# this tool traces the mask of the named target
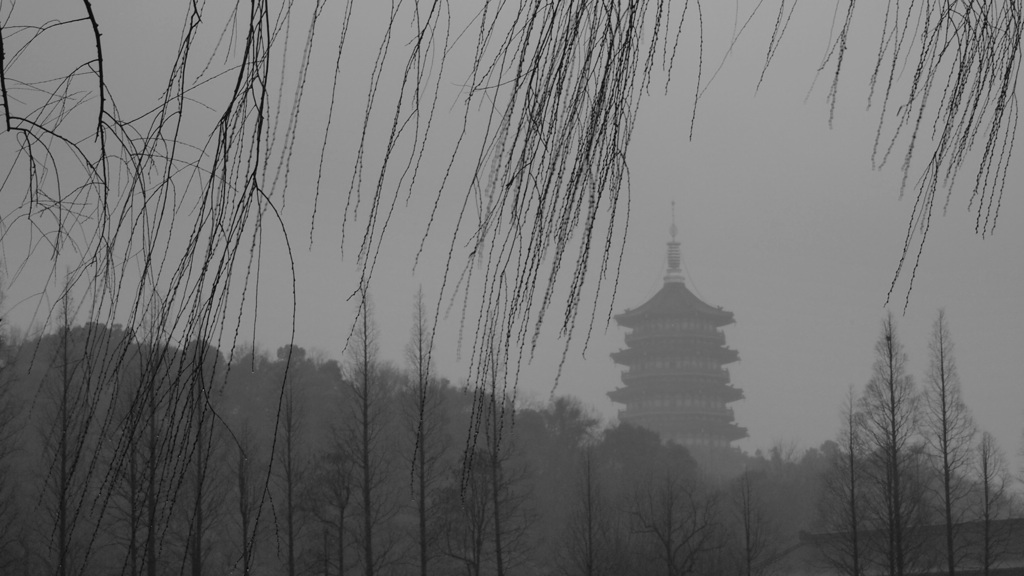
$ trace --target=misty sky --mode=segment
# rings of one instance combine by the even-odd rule
[[[901,153],[877,170],[871,164],[878,110],[868,108],[868,82],[875,44],[867,8],[856,28],[870,37],[859,38],[842,81],[834,127],[829,129],[825,78],[811,87],[828,39],[833,10],[828,7],[802,5],[759,91],[756,87],[775,14],[758,14],[720,67],[737,22],[732,3],[704,3],[705,53],[693,140],[689,136],[697,74],[694,27],[687,25],[667,96],[664,73],[657,75],[641,107],[630,150],[629,231],[614,305],[603,292],[586,356],[581,352],[585,333],[576,334],[556,394],[576,395],[610,421],[618,409],[604,394],[620,385],[619,371],[607,354],[623,346],[623,329],[605,325],[606,313],[640,305],[660,288],[673,200],[675,204],[688,286],[705,301],[734,312],[737,323],[725,329],[728,344],[739,351],[741,361],[729,366],[734,385],[743,389],[747,398],[735,404],[737,422],[751,433],[739,446],[751,450],[781,442],[813,447],[835,435],[841,401],[849,384],[861,388],[868,379],[889,291],[906,233],[912,195],[899,199]],[[968,193],[959,188],[945,215],[934,222],[905,315],[906,277],[897,283],[890,305],[919,385],[927,362],[927,342],[938,308],[947,309],[966,399],[981,427],[994,432],[1009,455],[1019,452],[1024,421],[1024,200],[1024,170],[1018,156],[1010,173],[995,235],[985,239],[974,234],[974,214],[967,211]],[[296,260],[296,344],[338,359],[354,312],[356,232],[350,228],[343,253],[340,221],[365,103],[366,85],[384,21],[379,7],[357,2],[338,98],[343,103],[328,148],[328,165],[310,247],[311,198],[336,45],[329,32],[317,40],[284,216]],[[458,192],[445,202],[416,270],[411,266],[424,231],[424,217],[462,119],[459,82],[464,55],[455,54],[439,97],[437,125],[422,177],[426,194],[398,204],[371,286],[385,359],[402,362],[416,287],[422,285],[433,304],[450,242],[444,235],[470,176],[473,154],[456,163],[450,187]],[[141,111],[152,104],[168,60],[159,47],[177,38],[176,7],[147,3],[116,3],[100,8],[111,53],[108,67],[119,71],[113,81]],[[289,268],[276,231],[263,238],[267,244],[254,339],[270,352],[287,342],[291,320]],[[551,392],[563,345],[553,324],[545,329],[535,357],[520,376],[521,398],[543,403]],[[439,323],[436,357],[438,373],[462,382],[471,333],[459,338],[459,301]],[[39,317],[34,299],[44,276],[29,270],[8,288],[11,322],[25,326]],[[382,138],[370,137],[366,163],[372,180]],[[382,82],[378,97],[385,111],[396,86],[393,77]],[[21,252],[6,238],[6,269],[18,267]],[[970,186],[974,174],[964,174],[957,186]],[[740,12],[749,12],[754,2],[740,2]],[[385,113],[374,129],[381,130],[389,119]],[[471,51],[472,40],[455,45]]]

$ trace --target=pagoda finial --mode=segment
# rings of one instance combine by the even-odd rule
[[[670,232],[672,240],[675,241],[677,236],[678,231],[676,223],[675,208],[675,201],[673,200],[671,204],[672,222],[670,229]]]
[[[677,283],[682,282],[681,259],[680,245],[677,240],[678,230],[676,223],[675,210],[675,201],[673,200],[671,205],[672,209],[672,224],[670,228],[671,239],[668,243],[668,269],[665,278],[665,283]]]

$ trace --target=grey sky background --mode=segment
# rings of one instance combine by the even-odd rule
[[[768,10],[758,14],[732,47],[729,42],[755,3],[704,2],[704,58],[694,136],[688,139],[697,78],[695,20],[686,23],[668,95],[664,93],[665,74],[657,74],[640,111],[630,151],[629,229],[615,303],[606,285],[585,356],[583,326],[575,336],[555,394],[576,395],[609,422],[618,409],[604,395],[619,385],[619,371],[607,354],[623,346],[623,329],[605,325],[606,314],[641,304],[660,288],[674,200],[688,286],[705,301],[734,312],[738,323],[726,328],[726,339],[742,359],[729,367],[733,382],[747,397],[734,405],[738,422],[751,436],[738,444],[750,451],[780,442],[809,448],[835,436],[840,404],[849,384],[861,388],[869,378],[888,293],[905,237],[912,196],[899,197],[901,150],[884,166],[873,170],[871,154],[877,123],[877,106],[868,110],[868,84],[877,42],[869,6],[860,15],[855,42],[841,85],[834,128],[828,128],[827,75],[811,88],[828,40],[835,6],[801,5],[759,91],[756,87],[775,14]],[[1024,201],[1024,173],[1018,156],[1008,180],[995,236],[984,239],[974,234],[974,215],[966,210],[973,173],[963,173],[946,215],[934,222],[905,315],[906,278],[898,283],[891,302],[913,373],[922,386],[931,327],[940,306],[947,310],[966,399],[981,427],[995,433],[1007,455],[1017,457],[1024,427]],[[356,3],[347,50],[311,247],[312,194],[336,46],[331,24],[341,7],[329,5],[316,45],[284,210],[297,275],[296,344],[338,359],[356,309],[348,297],[357,285],[356,253],[361,228],[349,222],[342,252],[341,221],[365,105],[367,84],[386,16],[386,3]],[[416,288],[422,285],[431,304],[435,304],[455,214],[470,177],[477,150],[470,144],[457,159],[439,215],[416,270],[412,267],[435,191],[461,125],[465,61],[475,39],[459,40],[441,84],[433,136],[416,193],[408,204],[402,191],[371,286],[384,358],[402,363]],[[178,37],[181,6],[163,2],[114,2],[98,7],[121,104],[143,110],[155,100],[171,60],[160,48]],[[291,320],[290,273],[278,230],[267,228],[254,341],[271,352],[287,342]],[[435,356],[437,373],[459,383],[465,378],[475,301],[470,300],[466,333],[460,337],[460,303],[442,302]],[[553,314],[535,355],[520,375],[520,397],[527,402],[545,402],[552,390],[563,347]],[[391,47],[396,58],[377,93],[381,112],[372,125],[366,160],[366,181],[374,183],[405,46],[403,38]],[[11,322],[24,326],[39,322],[35,300],[50,262],[32,263],[8,289]],[[468,23],[471,3],[452,2],[454,36]],[[9,232],[5,247],[9,271],[25,254]],[[295,20],[293,34],[300,39],[308,22]],[[301,52],[301,41],[291,38],[291,55]]]

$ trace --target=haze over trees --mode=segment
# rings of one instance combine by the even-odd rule
[[[576,400],[559,396],[542,405],[519,405],[512,421],[510,399],[446,381],[413,360],[405,370],[389,364],[374,351],[372,314],[367,314],[366,333],[341,364],[295,346],[271,354],[247,349],[231,364],[212,346],[193,342],[186,347],[97,325],[75,326],[3,347],[3,382],[16,430],[23,430],[22,449],[5,453],[1,490],[6,518],[24,518],[25,530],[3,533],[2,563],[28,576],[63,571],[67,574],[357,574],[559,574],[563,575],[716,573],[749,576],[828,564],[844,574],[864,574],[902,564],[905,573],[948,566],[947,476],[954,479],[954,570],[995,569],[1020,539],[1007,522],[1024,511],[1000,450],[987,432],[971,440],[971,455],[949,469],[926,411],[933,398],[912,387],[893,318],[883,320],[873,375],[860,398],[851,387],[838,439],[801,452],[782,446],[744,459],[744,469],[732,478],[708,475],[682,446],[662,443],[653,432],[624,425],[604,425]],[[88,369],[81,341],[89,335],[132,342],[120,377],[106,381]],[[78,461],[88,463],[103,482],[61,482],[60,436],[63,429]],[[142,420],[139,439],[97,436],[98,422]],[[72,427],[73,406],[60,400],[90,391],[97,395],[89,420]],[[150,392],[172,384],[192,387],[190,401],[174,407]],[[163,432],[177,419],[187,421],[188,449],[177,454]],[[151,379],[141,367],[150,347],[160,348],[164,361]],[[410,429],[409,411],[424,408],[424,429]],[[409,360],[423,331],[417,303]],[[110,457],[121,442],[134,442],[123,464]],[[952,331],[943,313],[936,322],[948,346]],[[83,474],[65,461],[64,478]],[[68,516],[63,539],[58,531],[61,512]],[[293,381],[279,387],[286,363]],[[223,387],[202,384],[221,373]],[[209,392],[197,402],[195,389]]]
[[[544,323],[556,323],[569,347],[601,317],[598,295],[615,289],[628,216],[628,151],[637,110],[662,68],[667,81],[679,52],[703,53],[701,4],[659,1],[485,3],[464,21],[443,1],[404,3],[388,20],[361,97],[349,96],[343,71],[355,3],[183,3],[178,38],[143,38],[169,57],[154,101],[134,102],[137,90],[111,62],[133,46],[112,44],[118,7],[85,1],[60,4],[0,2],[0,84],[5,180],[4,220],[33,230],[24,265],[42,267],[43,327],[19,347],[9,369],[18,391],[0,409],[21,419],[22,455],[0,450],[0,477],[41,480],[4,487],[27,529],[0,541],[0,551],[27,570],[84,574],[94,566],[155,575],[163,565],[187,566],[193,575],[239,564],[246,573],[280,559],[261,543],[281,544],[290,575],[306,560],[340,572],[357,565],[366,575],[392,568],[408,556],[407,515],[395,496],[405,485],[396,473],[418,456],[381,448],[403,445],[391,407],[404,378],[373,358],[367,300],[393,213],[410,197],[427,197],[424,237],[440,235],[449,246],[440,291],[430,296],[434,317],[461,301],[469,349],[471,401],[458,409],[458,395],[444,392],[451,439],[478,432],[453,462],[460,475],[437,498],[453,509],[478,487],[479,505],[470,515],[445,521],[449,558],[481,571],[530,562],[515,552],[530,521],[528,478],[554,478],[509,441],[518,364],[538,348]],[[941,189],[966,179],[979,233],[990,234],[996,223],[1014,140],[1022,18],[1019,0],[975,3],[887,2],[887,16],[867,38],[881,38],[872,85],[880,125],[873,160],[898,157],[915,198],[897,279],[914,273]],[[361,326],[346,343],[363,356],[342,366],[300,357],[292,345],[276,361],[244,348],[238,336],[267,302],[295,310],[294,248],[327,225],[341,227],[345,253],[356,261]],[[608,473],[609,494],[628,514],[606,524],[614,550],[666,547],[679,523],[644,512],[643,503],[670,502],[707,518],[684,529],[717,541],[661,557],[667,571],[720,560],[728,531],[717,522],[724,496],[703,482],[681,455],[632,430],[611,439],[679,465],[649,477],[642,494],[630,493],[621,468]],[[864,398],[872,477],[888,507],[870,512],[889,527],[891,568],[908,562],[902,534],[920,508],[902,493],[929,467],[902,410],[892,402],[904,381],[892,375]],[[841,100],[844,56],[861,36],[851,26],[857,3],[849,1],[825,59],[831,107]],[[463,122],[437,161],[432,151],[451,69],[465,92],[456,100]],[[323,178],[333,141],[356,139],[347,186]],[[767,74],[796,3],[780,2],[777,13],[754,14],[777,22],[764,54]],[[282,298],[259,292],[259,278],[291,271],[292,295]],[[313,115],[320,154],[295,154],[303,121]],[[334,74],[313,74],[319,38],[331,40]],[[429,564],[424,548],[425,459],[420,459],[419,567]],[[337,105],[366,109],[357,128],[331,124]],[[300,199],[309,209],[308,227],[288,227],[284,206]],[[332,77],[327,102],[313,102],[305,87],[314,76]],[[605,431],[593,452],[620,463],[631,457],[615,451]],[[701,67],[696,94],[681,96],[684,112],[698,114]],[[427,409],[419,407],[416,437],[425,453]],[[460,215],[442,231],[436,214],[449,208]],[[48,514],[31,516],[23,505],[34,497]],[[770,461],[780,474],[798,464],[781,457]],[[302,172],[317,174],[314,186],[294,186]],[[340,406],[351,415],[335,428],[331,410]],[[298,170],[296,157],[315,158],[315,168]],[[263,257],[277,247],[284,254],[271,266]],[[903,68],[913,71],[909,86],[898,78]],[[383,152],[366,154],[379,135]],[[528,438],[525,411],[516,422]],[[295,325],[274,328],[294,338]],[[317,211],[334,199],[329,215]]]

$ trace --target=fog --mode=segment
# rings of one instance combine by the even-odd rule
[[[974,425],[954,492],[959,526],[990,504],[1000,520],[1015,515],[1024,413],[1024,306],[1022,169],[1011,151],[1017,111],[988,139],[998,88],[988,94],[974,130],[958,127],[970,149],[939,151],[956,61],[937,59],[935,83],[909,103],[922,32],[947,26],[924,4],[856,7],[834,93],[832,89],[845,4],[629,2],[614,33],[597,26],[614,11],[543,7],[537,21],[592,39],[561,53],[514,7],[488,3],[488,10],[438,3],[328,3],[255,9],[251,29],[247,6],[131,3],[30,5],[2,2],[6,128],[2,135],[5,418],[3,482],[40,488],[5,492],[6,511],[38,518],[29,534],[4,536],[4,560],[31,573],[139,573],[162,566],[214,573],[421,573],[424,556],[438,573],[688,573],[768,573],[846,555],[846,546],[798,536],[849,531],[829,498],[843,493],[842,466],[871,493],[887,449],[907,469],[905,525],[920,549],[941,548],[922,527],[944,524],[927,391],[933,382],[935,324],[942,310],[963,403]],[[642,330],[614,320],[663,291],[668,274],[698,302],[734,315],[717,329],[738,358],[714,365],[743,396],[719,406],[745,434],[717,452],[654,434],[688,423],[622,425],[619,412],[641,409],[608,396],[629,384],[611,355],[630,349]],[[878,345],[891,328],[906,357],[899,379],[914,399],[906,445],[844,445],[854,427],[873,439],[870,385],[881,382]],[[679,558],[660,557],[656,512],[678,504],[695,541]],[[1005,458],[1006,498],[978,504],[983,433]],[[992,84],[1005,55],[993,53],[966,68]],[[919,195],[931,176],[954,168],[932,197]],[[1012,22],[1013,2],[992,2],[990,17]],[[864,565],[893,554],[867,538]],[[698,397],[652,399],[671,413]],[[603,544],[584,546],[581,530],[599,525]],[[430,344],[418,365],[409,352],[416,339]],[[601,67],[603,50],[622,55],[617,68]],[[941,554],[922,554],[906,567],[930,566]],[[421,544],[420,517],[430,517],[431,542]],[[754,525],[776,535],[751,546]],[[678,271],[668,257],[673,237],[680,247]],[[247,33],[259,57],[243,62]],[[93,21],[100,30],[104,57],[97,60]],[[1009,88],[1015,96],[1017,64],[1010,62]]]

